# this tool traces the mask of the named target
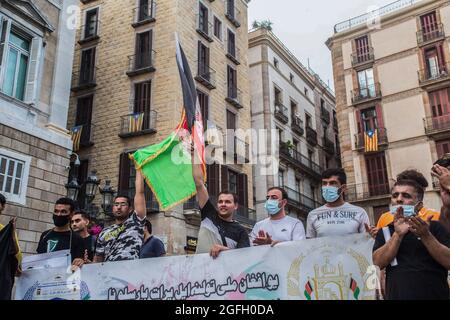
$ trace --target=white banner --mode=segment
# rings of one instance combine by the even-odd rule
[[[373,241],[367,233],[341,237],[333,237],[282,243],[274,247],[266,246],[247,248],[222,252],[215,261],[207,254],[187,256],[172,256],[137,260],[84,265],[79,273],[72,274],[64,268],[25,271],[18,281],[15,299],[71,299],[94,300],[123,300],[127,299],[162,300],[174,299],[201,300],[205,299],[250,300],[258,299],[345,300],[361,300],[374,299],[377,282],[376,268],[372,264],[372,253]]]

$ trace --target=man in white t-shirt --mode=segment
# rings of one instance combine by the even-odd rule
[[[265,208],[269,215],[269,217],[256,223],[250,235],[250,240],[253,245],[260,245],[271,244],[272,246],[279,242],[300,240],[305,239],[305,231],[302,222],[299,220],[286,215],[285,211],[285,207],[287,204],[287,193],[283,188],[277,187],[273,187],[268,190],[266,199]]]
[[[322,195],[327,204],[315,209],[310,212],[307,219],[306,238],[315,238],[331,236],[338,236],[358,233],[362,233],[370,231],[369,224],[369,218],[365,210],[359,207],[350,204],[344,201],[343,195],[346,190],[346,175],[344,170],[340,168],[338,169],[328,169],[322,173]]]

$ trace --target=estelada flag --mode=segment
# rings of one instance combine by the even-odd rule
[[[192,174],[192,165],[189,144],[187,148],[185,143],[189,142],[189,136],[191,137],[196,150],[202,163],[203,173],[206,178],[205,150],[202,118],[197,98],[196,89],[188,63],[180,44],[177,39],[176,58],[180,75],[183,98],[183,108],[181,121],[175,130],[162,142],[136,151],[130,158],[134,161],[136,169],[141,171],[147,183],[153,192],[159,204],[161,210],[167,210],[189,199],[196,194],[196,189]]]

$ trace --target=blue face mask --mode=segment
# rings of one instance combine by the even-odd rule
[[[266,201],[265,206],[264,206],[269,215],[275,215],[280,212],[281,208],[280,209],[278,200],[272,199],[270,199]]]
[[[327,203],[332,203],[337,201],[338,200],[340,196],[339,189],[338,187],[330,186],[323,186],[322,189],[322,195],[324,199]]]
[[[392,205],[391,204],[390,209],[391,214],[395,215],[397,213],[397,209],[400,207],[403,207],[403,213],[404,217],[411,217],[416,215],[416,206],[414,205]]]

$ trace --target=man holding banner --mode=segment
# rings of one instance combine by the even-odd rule
[[[399,180],[394,185],[391,196],[391,212],[395,212],[394,222],[388,225],[383,232],[378,232],[373,249],[373,262],[381,269],[386,268],[386,292],[385,299],[390,300],[449,299],[449,288],[447,282],[447,271],[450,267],[450,235],[439,222],[431,221],[431,215],[426,222],[418,216],[417,204],[421,202],[421,198],[424,192],[423,187],[413,180]]]

